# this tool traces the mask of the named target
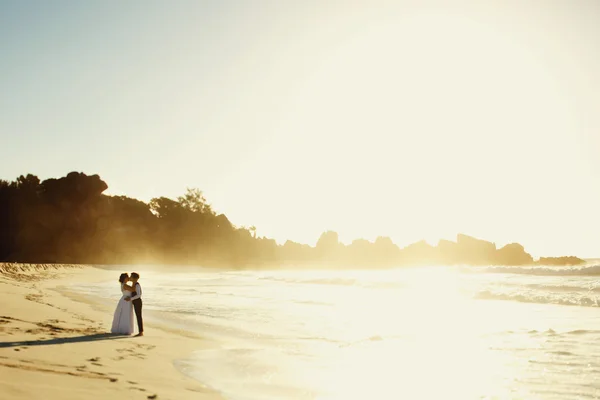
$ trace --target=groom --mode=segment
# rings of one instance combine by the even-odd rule
[[[135,291],[131,293],[133,297],[129,298],[126,298],[127,301],[131,301],[133,305],[135,311],[139,333],[135,336],[143,336],[143,331],[142,304],[142,300],[141,298],[142,294],[142,290],[140,285],[138,281],[140,277],[138,273],[132,271],[131,276],[131,280]]]

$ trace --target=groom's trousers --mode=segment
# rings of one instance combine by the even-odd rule
[[[136,316],[139,333],[143,333],[144,329],[143,328],[142,307],[142,300],[143,299],[139,298],[137,299],[132,301],[134,309]]]

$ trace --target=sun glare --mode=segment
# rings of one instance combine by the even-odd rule
[[[310,400],[457,400],[512,399],[565,400],[600,397],[600,289],[599,285],[600,161],[600,0],[491,1],[218,1],[0,1],[0,237],[0,396],[17,400],[140,396],[147,399]]]

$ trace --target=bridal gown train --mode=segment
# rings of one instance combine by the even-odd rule
[[[134,332],[134,323],[133,306],[131,301],[125,301],[125,298],[131,297],[131,292],[124,289],[122,284],[121,288],[122,296],[117,305],[114,315],[111,331],[111,333],[117,334],[130,335]]]

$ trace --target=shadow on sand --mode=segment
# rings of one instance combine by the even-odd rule
[[[129,338],[130,336],[108,333],[103,333],[99,334],[86,335],[64,338],[57,338],[42,340],[22,341],[4,342],[0,342],[0,348],[6,348],[24,346],[34,346],[53,345],[88,342],[107,340],[111,340]]]

